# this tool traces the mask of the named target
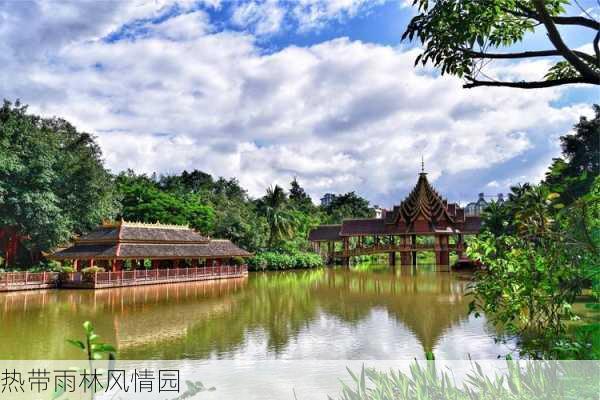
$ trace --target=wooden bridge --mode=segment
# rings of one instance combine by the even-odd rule
[[[309,232],[309,240],[313,245],[313,249],[324,257],[329,263],[339,260],[345,265],[349,265],[350,257],[388,253],[390,265],[396,265],[396,253],[400,253],[401,265],[417,265],[417,252],[430,251],[435,252],[435,265],[440,266],[450,266],[450,252],[455,253],[459,260],[465,260],[464,253],[466,246],[464,240],[466,235],[477,235],[481,227],[481,219],[479,215],[470,215],[456,203],[450,203],[439,195],[427,180],[427,174],[422,170],[415,186],[408,196],[398,205],[389,210],[385,210],[379,218],[345,219],[339,224],[319,226]]]
[[[342,258],[347,257],[391,253],[409,253],[423,251],[448,251],[462,253],[465,247],[463,242],[455,244],[448,244],[445,246],[438,246],[434,244],[419,244],[413,245],[383,244],[362,247],[350,248],[333,252],[333,256]]]

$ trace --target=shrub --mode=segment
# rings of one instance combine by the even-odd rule
[[[105,269],[100,267],[95,266],[93,267],[83,268],[81,272],[85,274],[91,274],[99,272],[105,272]]]
[[[304,252],[285,253],[275,252],[263,252],[257,254],[248,260],[249,269],[254,271],[275,270],[299,269],[316,268],[323,265],[321,257],[317,254]]]
[[[244,258],[240,257],[233,257],[231,260],[232,265],[236,265],[237,266],[245,264],[245,262]]]

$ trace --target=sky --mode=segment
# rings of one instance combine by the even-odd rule
[[[430,67],[414,67],[419,45],[399,40],[415,9],[403,0],[192,0],[40,1],[0,1],[0,96],[12,101],[19,99],[34,113],[65,118],[79,129],[96,135],[107,167],[114,173],[130,168],[140,173],[172,174],[197,169],[219,176],[236,177],[254,198],[262,195],[271,184],[287,187],[294,176],[316,202],[326,192],[341,193],[354,191],[384,208],[399,203],[415,184],[423,156],[430,181],[450,201],[473,201],[480,191],[492,196],[519,182],[540,181],[552,159],[560,154],[559,136],[569,133],[581,115],[592,116],[591,104],[600,99],[598,88],[580,85],[531,91],[501,88],[463,89],[461,79],[441,75]],[[541,79],[552,62],[551,58],[497,63],[488,67],[489,75],[513,79]],[[570,47],[591,49],[591,34],[571,29],[561,31]],[[551,48],[545,36],[539,32],[513,49]],[[596,0],[582,0],[569,13],[600,15]]]

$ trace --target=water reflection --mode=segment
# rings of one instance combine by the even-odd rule
[[[349,270],[343,269],[251,274],[249,278],[230,280],[90,291],[56,291],[0,294],[0,359],[79,358],[79,354],[65,346],[64,338],[81,336],[80,325],[86,319],[92,320],[105,340],[117,344],[120,358],[132,359],[229,358],[244,359],[391,359],[422,358],[425,351],[434,351],[443,358],[492,358],[508,352],[510,348],[493,342],[494,333],[484,320],[467,317],[468,300],[465,295],[468,277],[450,273],[420,272],[399,268],[392,270],[376,268]]]

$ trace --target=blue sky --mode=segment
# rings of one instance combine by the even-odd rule
[[[133,0],[125,2],[64,2],[42,0],[0,3],[0,60],[7,71],[0,80],[4,98],[21,100],[41,114],[62,116],[98,137],[108,167],[115,172],[129,167],[141,172],[173,173],[198,168],[218,176],[237,177],[253,196],[261,195],[267,186],[276,183],[287,185],[294,175],[316,200],[324,193],[354,191],[387,208],[403,199],[416,180],[422,154],[433,184],[452,201],[469,201],[480,192],[495,194],[518,182],[540,180],[551,159],[559,154],[558,136],[568,132],[581,115],[591,115],[591,104],[599,99],[597,87],[554,88],[534,92],[505,89],[462,89],[460,79],[440,75],[430,68],[413,68],[413,61],[419,50],[417,43],[400,43],[400,37],[415,10],[401,0],[266,0],[244,1],[204,0]],[[516,79],[540,79],[553,60],[496,63],[489,68],[489,74]],[[572,47],[589,47],[593,33],[568,28],[561,33]],[[513,49],[550,48],[543,32],[538,32]],[[598,15],[598,3],[590,0],[578,2],[587,13]],[[568,11],[574,14],[585,12],[576,6]]]

